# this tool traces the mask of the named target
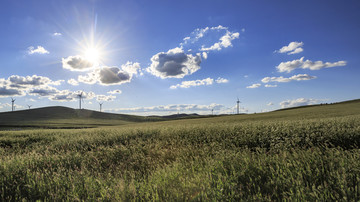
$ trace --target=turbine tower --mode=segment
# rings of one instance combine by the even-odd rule
[[[81,109],[81,103],[83,100],[82,101],[83,90],[79,95],[78,93],[79,103],[79,109]]]
[[[237,114],[239,114],[239,105],[240,103],[239,98],[237,98]]]
[[[27,105],[29,109],[30,109],[32,105]]]
[[[211,110],[212,111],[212,115],[215,115],[213,113],[214,109],[213,107]]]
[[[13,112],[15,108],[14,107],[14,103],[16,99],[10,98],[12,99],[11,103],[12,101],[12,110]]]
[[[99,101],[100,109],[100,113],[102,111],[102,107],[103,101],[101,104]]]

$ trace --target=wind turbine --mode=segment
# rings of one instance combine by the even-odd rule
[[[241,102],[240,103],[239,98],[237,98],[237,114],[239,114],[239,105]]]
[[[214,109],[213,107],[211,110],[212,111],[212,115],[215,115],[213,113]]]
[[[83,95],[83,91],[81,91],[81,93],[77,95],[79,99],[79,109],[81,109],[81,102],[83,101],[82,98],[83,100],[82,95]]]
[[[30,109],[32,105],[27,105],[29,109]]]
[[[14,103],[16,99],[10,98],[12,99],[11,103],[12,101],[12,110],[13,112],[15,108],[14,107]]]
[[[99,101],[100,109],[100,113],[102,111],[102,107],[103,101],[101,104]]]

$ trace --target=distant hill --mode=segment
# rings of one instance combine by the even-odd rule
[[[158,117],[147,117],[131,115],[109,113],[90,110],[84,109],[75,109],[66,107],[54,106],[52,107],[48,107],[31,109],[27,110],[20,110],[12,112],[4,112],[0,113],[0,126],[32,126],[40,124],[40,125],[44,124],[53,125],[57,122],[69,125],[95,125],[99,124],[100,125],[108,123],[110,125],[114,125],[121,124],[125,122],[138,122],[155,121],[159,121],[164,118]]]
[[[89,127],[106,126],[121,125],[142,122],[167,121],[167,120],[186,119],[209,118],[220,121],[220,117],[227,117],[235,121],[250,120],[264,120],[277,118],[278,119],[290,119],[298,117],[317,118],[324,118],[350,115],[355,114],[360,114],[360,99],[330,104],[323,104],[304,106],[282,109],[271,112],[255,114],[224,115],[212,116],[204,116],[196,114],[176,114],[164,116],[141,116],[120,114],[101,112],[84,109],[76,109],[57,106],[31,109],[27,110],[22,110],[11,112],[4,112],[0,113],[0,128],[26,127],[59,128]]]
[[[148,116],[151,117],[155,118],[168,119],[172,119],[187,118],[196,118],[202,116],[200,115],[195,113],[191,114],[188,114],[182,113],[180,114],[175,114],[163,116]]]

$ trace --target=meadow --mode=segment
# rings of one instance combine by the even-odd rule
[[[106,201],[259,201],[288,200],[315,201],[333,201],[337,200],[356,201],[360,200],[360,100],[336,104],[297,108],[266,113],[246,115],[237,115],[152,122],[133,122],[120,125],[103,125],[96,128],[78,129],[28,129],[17,131],[0,131],[0,201],[43,200],[60,200],[81,201],[85,200]]]

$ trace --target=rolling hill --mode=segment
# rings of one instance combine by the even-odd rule
[[[82,110],[65,107],[54,106],[50,107],[38,108],[26,110],[22,110],[11,112],[6,112],[0,113],[0,126],[29,126],[37,126],[42,125],[58,127],[64,127],[68,125],[69,127],[76,126],[80,126],[89,127],[99,125],[119,125],[127,123],[135,122],[156,121],[162,120],[161,117],[146,117],[130,115],[109,113],[95,111],[91,110],[84,109],[80,109]]]
[[[330,104],[323,104],[297,107],[278,110],[271,112],[255,114],[251,114],[212,116],[201,116],[197,114],[177,114],[165,116],[141,116],[120,114],[101,112],[84,109],[76,109],[57,106],[31,109],[27,110],[22,110],[11,112],[4,112],[0,113],[0,127],[12,127],[16,126],[23,127],[36,127],[61,128],[86,127],[108,126],[115,125],[120,125],[143,122],[166,121],[170,120],[181,119],[212,118],[215,121],[220,121],[229,119],[233,119],[233,121],[253,120],[262,121],[260,120],[281,119],[296,119],[300,117],[307,118],[325,118],[350,115],[352,114],[360,114],[360,99],[353,100]]]

